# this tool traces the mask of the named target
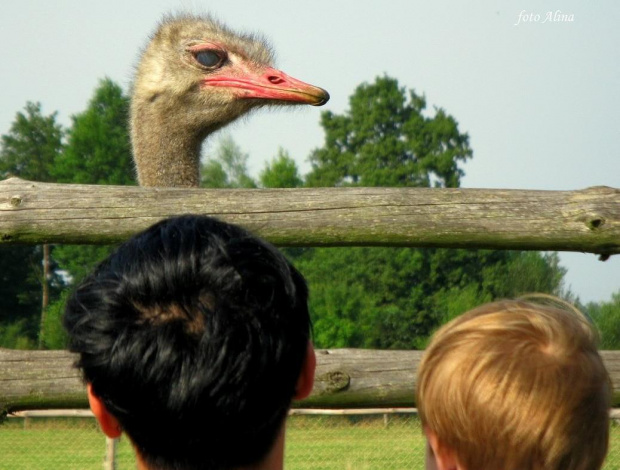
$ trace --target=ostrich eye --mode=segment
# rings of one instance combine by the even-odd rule
[[[217,52],[210,50],[205,50],[194,53],[196,59],[202,66],[206,67],[211,68],[215,67],[220,64],[223,60],[222,56]]]

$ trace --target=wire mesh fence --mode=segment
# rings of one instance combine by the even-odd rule
[[[425,442],[417,415],[408,411],[389,413],[375,411],[349,414],[336,410],[327,414],[310,414],[296,410],[289,418],[287,427],[286,458],[285,469],[290,470],[380,470],[424,469]],[[106,441],[93,418],[73,415],[58,417],[35,417],[27,415],[6,420],[0,427],[0,469],[5,470],[86,470],[103,468],[106,451]],[[136,469],[135,460],[131,446],[126,438],[121,438],[117,445],[114,463],[108,466],[119,470]],[[620,425],[612,419],[611,428],[610,452],[604,470],[620,470]]]

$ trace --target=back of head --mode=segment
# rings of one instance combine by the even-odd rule
[[[441,443],[454,452],[459,463],[468,470],[489,469],[520,470],[528,469],[549,470],[581,470],[601,468],[607,450],[611,393],[609,377],[596,346],[597,336],[585,317],[577,312],[523,301],[502,301],[484,305],[466,313],[443,326],[434,336],[419,367],[417,386],[417,401],[423,425],[433,432]]]
[[[240,228],[205,217],[186,216],[162,221],[123,244],[78,287],[67,304],[65,322],[70,338],[70,350],[79,353],[78,365],[95,393],[121,424],[143,459],[155,469],[228,469],[259,462],[270,449],[285,419],[305,357],[310,331],[306,286],[303,278],[276,249]]]

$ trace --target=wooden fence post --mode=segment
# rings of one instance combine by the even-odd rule
[[[116,470],[116,454],[118,439],[113,439],[106,436],[106,448],[103,466],[103,470]]]

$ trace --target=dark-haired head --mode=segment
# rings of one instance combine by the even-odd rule
[[[238,227],[203,216],[183,216],[160,222],[123,244],[77,287],[67,304],[64,322],[70,338],[70,349],[79,354],[78,365],[92,391],[129,436],[142,459],[155,469],[229,469],[260,462],[273,446],[294,395],[307,354],[310,331],[306,285],[302,276],[275,248]]]

